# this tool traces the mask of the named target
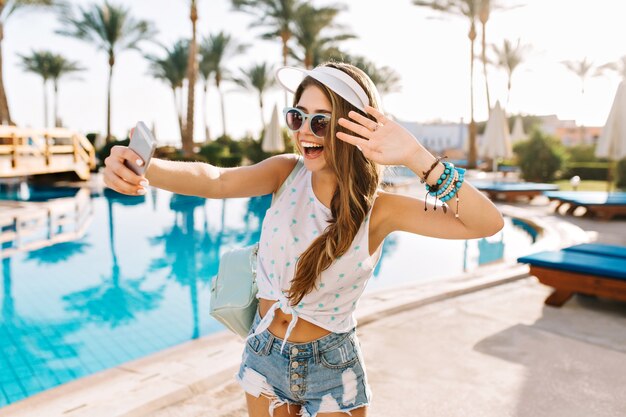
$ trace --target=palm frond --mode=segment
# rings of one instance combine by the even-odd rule
[[[531,49],[529,45],[522,45],[520,39],[518,39],[515,45],[509,40],[505,39],[503,42],[501,47],[496,45],[491,45],[491,49],[496,58],[487,61],[494,66],[505,70],[508,74],[512,74],[518,66],[522,64],[526,58],[528,53]]]
[[[254,89],[262,95],[262,94],[276,85],[276,81],[273,74],[273,69],[271,65],[265,62],[261,62],[253,65],[247,68],[240,68],[241,77],[231,79],[236,83],[236,84],[246,89]]]
[[[69,60],[63,56],[59,54],[54,54],[50,67],[50,76],[53,81],[56,82],[60,79],[68,75],[83,71],[86,69],[80,66],[78,62]]]
[[[51,68],[54,56],[51,52],[42,50],[43,51],[35,51],[33,50],[30,55],[18,55],[21,59],[21,65],[24,70],[38,75],[42,77],[44,81],[45,81],[51,78]]]
[[[152,24],[144,20],[138,20],[132,17],[129,9],[123,6],[112,4],[107,0],[101,5],[92,4],[86,7],[78,7],[77,13],[69,12],[61,16],[61,22],[66,27],[56,32],[60,34],[76,38],[95,45],[98,49],[103,50],[112,55],[128,49],[137,49],[140,42],[152,39],[156,33]]]
[[[624,79],[626,79],[626,56],[622,56],[618,62],[612,62],[601,65],[597,68],[597,74],[602,75],[609,71],[615,72],[619,75]]]
[[[298,46],[299,52],[292,48],[290,54],[294,57],[302,57],[298,60],[306,66],[313,66],[319,61],[324,50],[338,47],[338,43],[346,40],[355,38],[356,36],[350,33],[341,32],[337,33],[327,33],[330,31],[343,29],[343,26],[339,25],[335,22],[335,18],[344,8],[340,6],[328,6],[318,8],[305,3],[298,8],[295,21],[293,36]]]
[[[170,48],[163,46],[165,53],[165,57],[159,57],[152,55],[146,55],[145,58],[150,62],[150,74],[156,78],[167,82],[171,88],[175,89],[181,87],[187,75],[188,58],[189,50],[189,39],[180,39]]]
[[[219,82],[222,80],[231,78],[230,73],[226,67],[225,62],[245,52],[250,45],[238,43],[235,38],[223,31],[213,34],[211,34],[203,39],[199,48],[199,53],[201,57],[200,68],[202,76],[206,79],[213,73],[216,77],[216,81]]]
[[[10,16],[19,11],[40,8],[62,8],[66,3],[62,0],[9,0],[0,2],[4,4],[0,6],[0,22],[5,23]]]

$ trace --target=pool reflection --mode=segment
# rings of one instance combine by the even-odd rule
[[[223,330],[223,326],[209,316],[210,283],[217,272],[220,255],[231,248],[245,246],[258,241],[263,218],[271,203],[271,196],[264,196],[245,199],[211,200],[174,194],[152,188],[146,196],[130,197],[106,189],[102,195],[92,195],[84,206],[91,221],[84,223],[83,233],[67,241],[30,250],[5,242],[0,247],[2,262],[2,293],[0,327],[0,406],[20,399],[45,389],[213,332]],[[456,274],[505,257],[511,249],[528,247],[530,240],[526,231],[513,226],[509,218],[507,229],[493,237],[473,241],[435,239],[403,233],[393,233],[385,239],[381,257],[367,291],[398,284]],[[40,234],[46,234],[48,225],[42,223]],[[74,193],[84,199],[85,193]]]

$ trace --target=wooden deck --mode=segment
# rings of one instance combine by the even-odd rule
[[[73,197],[65,197],[43,202],[0,201],[0,259],[13,255],[17,252],[30,251],[53,245],[59,243],[73,241],[82,237],[90,223],[93,215],[93,206],[89,189],[81,188]]]
[[[0,178],[24,177],[25,176],[66,172],[75,172],[79,178],[85,180],[89,178],[91,169],[95,168],[95,150],[91,144],[84,135],[63,128],[43,129],[31,129],[0,125]]]

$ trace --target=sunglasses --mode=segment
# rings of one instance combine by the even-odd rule
[[[315,113],[317,114],[308,114],[297,108],[291,107],[287,107],[283,109],[287,128],[293,132],[299,131],[304,125],[306,120],[309,119],[309,128],[313,135],[319,138],[325,137],[330,123],[330,116],[327,114]]]

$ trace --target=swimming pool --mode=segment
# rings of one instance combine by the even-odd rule
[[[270,203],[270,196],[220,201],[178,195],[154,188],[143,197],[127,197],[106,189],[102,195],[83,189],[29,189],[25,192],[0,194],[0,198],[36,202],[32,215],[20,225],[28,234],[0,244],[2,280],[0,330],[0,406],[15,402],[49,388],[223,329],[208,313],[210,280],[216,274],[219,255],[230,248],[258,241],[263,216]],[[507,217],[505,229],[493,237],[469,241],[432,239],[405,233],[395,233],[386,239],[381,260],[368,287],[369,291],[414,280],[431,280],[456,274],[503,257],[511,259],[526,253],[534,238],[524,229]],[[53,196],[59,196],[52,206],[56,208],[40,219],[36,215],[37,205]],[[16,232],[5,224],[0,231],[0,237]],[[50,241],[59,242],[54,245],[44,246]]]

